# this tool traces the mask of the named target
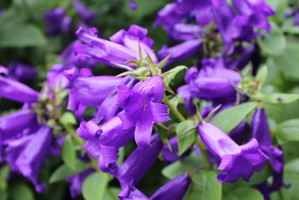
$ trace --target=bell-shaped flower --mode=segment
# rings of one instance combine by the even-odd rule
[[[0,97],[2,97],[15,101],[23,103],[34,103],[38,101],[39,99],[40,94],[29,87],[28,86],[14,80],[9,80],[11,79],[5,78],[0,76]]]
[[[262,170],[268,158],[260,149],[257,140],[253,138],[253,139],[246,144],[240,146],[236,143],[225,133],[217,127],[207,122],[204,121],[199,124],[198,129],[200,137],[208,150],[217,158],[220,162],[218,169],[227,172],[218,174],[217,178],[220,183],[231,182],[235,182],[241,177],[248,181],[255,171],[259,171]]]
[[[111,173],[115,171],[117,166],[116,163],[118,159],[118,152],[119,148],[123,146],[129,142],[133,138],[134,128],[124,129],[122,127],[122,123],[120,119],[116,116],[99,127],[94,121],[81,122],[79,129],[77,130],[78,136],[87,141],[83,147],[94,159],[99,158],[99,168],[104,172],[109,172]]]
[[[281,172],[283,168],[283,163],[280,158],[283,154],[283,151],[280,150],[276,148],[272,145],[271,137],[269,128],[266,114],[264,110],[260,108],[258,110],[257,108],[253,116],[251,124],[252,134],[252,138],[255,138],[258,142],[260,146],[264,153],[266,153],[269,158],[270,163],[273,169],[277,172]]]
[[[167,63],[171,63],[186,59],[190,57],[201,49],[202,45],[202,41],[199,39],[192,39],[194,40],[189,40],[187,41],[172,47],[168,48],[168,47],[164,45],[160,51],[159,50],[158,54],[162,59],[166,58],[170,53],[171,55]]]
[[[77,13],[84,22],[84,23],[89,24],[93,22],[96,18],[97,17],[97,13],[95,12],[93,12],[88,8],[81,2],[78,0],[72,2],[72,6],[74,7],[77,12]]]
[[[19,139],[10,141],[6,149],[7,155],[7,160],[11,167],[13,171],[16,171],[20,173],[24,176],[31,180],[35,185],[36,191],[41,192],[44,190],[44,184],[40,184],[38,180],[38,174],[48,154],[53,140],[53,136],[51,128],[47,126],[41,126],[36,132],[30,135],[25,136]]]
[[[55,36],[60,33],[66,33],[70,31],[72,18],[70,16],[66,16],[66,9],[62,7],[58,7],[51,11],[46,12],[44,18],[45,16],[46,26],[46,30],[47,35],[51,36]]]
[[[240,141],[246,134],[249,130],[250,127],[249,126],[247,122],[243,121],[241,121],[235,128],[228,133],[229,136],[236,142]]]
[[[143,148],[137,147],[123,163],[118,167],[117,171],[113,174],[119,181],[123,190],[127,190],[131,188],[133,186],[137,185],[139,181],[148,170],[154,163],[158,157],[158,156],[162,150],[163,146],[163,144],[158,134],[154,134],[151,138],[151,146],[146,148]]]
[[[8,72],[6,76],[7,78],[21,82],[28,82],[33,80],[36,76],[38,72],[39,71],[35,68],[31,66],[29,66],[19,62],[11,62],[8,67]]]
[[[105,64],[115,67],[112,63],[120,64],[124,65],[126,61],[140,61],[139,46],[141,50],[142,58],[146,58],[148,53],[153,60],[156,64],[158,61],[155,54],[152,49],[153,40],[147,37],[147,29],[140,27],[136,25],[132,25],[128,31],[122,30],[119,31],[110,37],[110,41],[103,39],[97,37],[96,35],[98,32],[96,28],[91,28],[88,32],[81,27],[76,33],[80,40],[88,45],[79,45],[75,46],[74,51],[80,54],[89,56],[96,61]]]
[[[164,199],[179,200],[183,199],[184,196],[187,191],[191,181],[190,177],[186,174],[183,174],[169,181],[156,191],[150,198],[150,200],[160,200]]]
[[[72,80],[71,89],[69,96],[68,104],[67,108],[70,110],[77,111],[76,116],[83,120],[80,116],[84,111],[86,107],[91,106],[100,106],[103,101],[115,90],[116,86],[121,83],[122,77],[108,76],[94,76],[90,77],[78,76]]]
[[[119,118],[121,119],[123,128],[126,129],[136,127],[134,136],[136,142],[139,147],[143,147],[150,146],[150,140],[154,122],[155,123],[161,123],[170,120],[168,114],[166,105],[161,104],[164,94],[164,83],[162,77],[158,76],[155,76],[150,78],[143,82],[140,82],[135,85],[131,91],[128,87],[122,85],[118,86],[117,94],[118,96],[118,103],[120,107],[124,109],[123,111],[118,114]]]
[[[242,1],[234,0],[232,2],[234,6],[240,15],[245,16],[247,16],[249,19],[248,23],[254,28],[263,29],[267,30],[267,32],[270,32],[270,25],[268,20],[267,17],[275,14],[275,11],[267,4],[265,0],[246,0]]]
[[[37,125],[37,118],[36,113],[35,113],[30,110],[24,110],[16,112],[5,116],[0,117],[0,143],[8,139],[12,139],[13,138],[22,131],[28,127]]]

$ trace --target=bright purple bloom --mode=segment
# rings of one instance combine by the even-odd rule
[[[205,33],[205,29],[201,28],[200,26],[196,25],[187,24],[179,23],[180,24],[175,24],[169,34],[171,39],[179,41],[184,41],[197,39],[202,38],[202,37]]]
[[[72,2],[72,6],[74,7],[77,12],[77,13],[82,19],[86,24],[90,24],[90,23],[94,22],[95,18],[96,20],[97,14],[96,12],[93,12],[88,8],[81,2],[77,0]]]
[[[70,183],[71,184],[69,190],[70,188],[71,198],[75,198],[80,195],[82,194],[82,188],[84,180],[91,174],[95,172],[96,171],[92,168],[90,168],[80,173],[70,177],[66,178],[66,181]]]
[[[250,61],[253,57],[253,52],[254,54],[255,49],[254,45],[251,45],[244,47],[240,45],[235,48],[235,52],[237,53],[236,57],[226,58],[225,58],[224,62],[226,67],[232,69],[237,69],[242,70]]]
[[[270,30],[270,25],[268,21],[267,17],[275,14],[275,12],[270,6],[266,4],[265,0],[245,0],[241,1],[237,0],[232,1],[236,9],[240,15],[245,16],[249,18],[248,22],[252,27],[260,29],[265,29],[269,34]]]
[[[0,76],[0,96],[5,98],[19,102],[26,103],[33,103],[38,101],[40,94],[29,87],[19,82],[5,78]]]
[[[179,149],[178,148],[178,143],[177,141],[178,139],[176,135],[175,137],[169,140],[170,146],[171,144],[171,149],[169,149],[169,145],[165,144],[164,144],[162,153],[162,157],[164,161],[168,162],[172,162],[176,161],[179,157],[178,156]]]
[[[220,162],[218,169],[222,171],[228,171],[224,173],[218,174],[217,178],[220,183],[231,182],[235,182],[241,177],[248,181],[255,171],[259,171],[262,170],[268,158],[259,148],[259,145],[256,139],[253,139],[246,144],[240,146],[236,143],[225,133],[217,127],[207,122],[204,121],[199,124],[198,128],[199,134],[206,147]]]
[[[123,163],[118,167],[117,171],[113,174],[119,181],[123,190],[127,190],[131,188],[133,186],[137,185],[139,181],[152,165],[153,165],[161,151],[163,147],[163,144],[158,134],[154,134],[151,138],[151,146],[144,148],[137,147]]]
[[[50,36],[54,36],[62,32],[63,33],[68,33],[71,27],[71,22],[72,20],[70,16],[66,16],[65,13],[66,13],[66,9],[62,7],[58,7],[51,11],[49,11],[45,13],[46,27],[46,33]]]
[[[89,56],[96,61],[105,64],[115,67],[117,67],[110,63],[125,64],[126,61],[140,61],[139,50],[140,45],[143,59],[144,58],[149,54],[153,61],[157,63],[158,61],[155,54],[152,49],[153,40],[147,37],[147,29],[145,29],[136,25],[132,25],[128,31],[122,30],[119,31],[110,37],[110,41],[99,38],[96,35],[98,32],[96,28],[91,28],[89,32],[81,28],[76,32],[77,36],[88,45],[79,45],[75,46],[74,51],[80,54]]]
[[[134,128],[127,129],[123,129],[121,120],[116,116],[99,127],[94,121],[81,122],[80,126],[77,132],[80,137],[87,141],[83,147],[94,159],[99,158],[99,168],[104,172],[109,172],[111,173],[115,171],[117,166],[116,163],[119,157],[117,156],[119,148],[123,146],[129,142],[133,138]]]
[[[61,87],[61,89],[65,89],[69,87],[70,86],[70,82],[65,76],[63,72],[66,70],[65,66],[61,64],[54,64],[53,66],[52,64],[51,70],[48,71],[46,77],[47,75],[47,81],[48,85],[54,88],[58,88]]]
[[[236,142],[240,141],[246,134],[249,130],[250,127],[249,126],[247,122],[243,121],[241,122],[232,130],[227,134]]]
[[[30,81],[34,79],[38,72],[37,69],[19,62],[11,62],[8,67],[8,72],[7,70],[6,76],[7,78],[21,82],[26,82]]]
[[[259,108],[258,110],[257,108],[253,116],[251,124],[252,134],[252,138],[255,138],[258,142],[259,144],[261,149],[266,153],[269,158],[270,163],[273,169],[277,172],[281,172],[283,168],[283,163],[280,158],[283,154],[283,151],[280,150],[276,148],[272,145],[271,137],[266,114],[264,110]]]
[[[236,91],[232,84],[237,85],[242,79],[239,73],[232,70],[221,67],[215,66],[212,67],[207,65],[199,71],[196,67],[191,67],[187,72],[185,76],[185,82],[188,84],[179,88],[178,89],[178,93],[181,94],[185,102],[186,108],[190,113],[194,113],[195,109],[192,103],[192,98],[199,98],[207,100],[217,100],[217,103],[221,99],[231,99],[229,98],[235,99]],[[205,59],[201,62],[205,65]],[[218,106],[219,104],[215,105]]]
[[[81,76],[75,77],[72,81],[71,90],[69,94],[68,106],[66,107],[70,110],[77,111],[76,117],[79,117],[84,111],[86,107],[91,106],[98,106],[115,90],[116,86],[120,84],[123,78],[119,77],[109,76],[98,76],[86,77]]]
[[[22,131],[27,128],[31,126],[37,125],[37,118],[36,113],[35,113],[30,110],[23,110],[4,116],[0,117],[0,141],[2,142],[8,139],[12,139],[13,138]]]
[[[74,49],[75,46],[78,45],[83,44],[80,40],[76,40],[73,42],[60,54],[59,59],[61,61],[68,67],[73,66],[75,66],[79,68],[91,68],[95,67],[96,63],[91,58],[91,57],[85,54],[83,55],[79,54],[75,54]]]
[[[190,57],[201,49],[202,45],[202,41],[199,39],[195,39],[193,40],[189,40],[173,47],[167,48],[167,46],[165,44],[162,48],[158,53],[159,56],[163,59],[169,55],[170,53],[171,55],[167,63],[171,63],[189,58]]]
[[[51,128],[47,126],[41,126],[36,132],[30,135],[25,136],[19,139],[10,141],[6,149],[7,155],[7,160],[11,167],[13,171],[16,171],[20,173],[24,176],[31,180],[35,184],[36,191],[40,192],[44,192],[44,184],[40,184],[38,181],[38,174],[48,154],[53,140],[53,136]]]
[[[164,199],[179,200],[183,199],[184,196],[187,191],[191,181],[190,177],[186,174],[183,174],[169,181],[165,184],[153,194],[150,198],[150,200],[160,200]]]
[[[141,192],[141,191],[136,188],[137,187],[131,186],[133,187],[127,187],[122,190],[118,195],[118,198],[121,200],[148,200],[150,199]]]
[[[126,129],[136,127],[135,132],[135,141],[139,147],[143,147],[150,146],[150,140],[154,122],[155,123],[161,123],[170,120],[168,114],[166,105],[161,104],[164,94],[164,84],[163,79],[159,76],[155,76],[150,78],[143,82],[140,82],[135,85],[131,91],[128,87],[122,85],[118,86],[117,94],[118,96],[118,105],[125,110],[118,114],[123,124],[123,128]]]

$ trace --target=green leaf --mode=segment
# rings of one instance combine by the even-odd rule
[[[167,74],[164,79],[164,82],[166,86],[169,86],[170,82],[174,79],[177,74],[183,70],[186,70],[189,69],[185,66],[178,66],[172,69],[165,73],[167,73]]]
[[[271,94],[263,98],[262,97],[262,101],[269,103],[276,104],[280,103],[282,104],[286,104],[291,103],[295,101],[298,101],[299,99],[299,94],[295,94],[279,93],[273,93],[275,94]]]
[[[7,186],[7,179],[9,175],[10,171],[10,167],[8,164],[3,166],[0,169],[0,190],[5,190]]]
[[[176,130],[177,135],[178,139],[178,145],[179,151],[178,155],[180,156],[181,155],[194,143],[196,139],[198,134],[197,132],[197,128],[193,129],[196,125],[196,123],[192,120],[187,120],[182,122],[181,122],[177,125]]]
[[[258,103],[253,102],[249,102],[243,104],[226,109],[217,114],[212,120],[211,123],[213,124],[222,130],[227,133],[235,128],[250,112],[256,108],[257,104]]]
[[[103,197],[103,200],[114,200],[118,199],[117,195],[122,191],[120,188],[113,187],[109,187],[109,189],[111,193],[109,193],[106,189]]]
[[[34,195],[31,189],[26,184],[22,183],[18,183],[16,184],[15,184],[10,187],[9,188],[9,197],[13,200],[34,200]]]
[[[270,34],[264,35],[266,36],[262,39],[263,38],[258,38],[257,40],[260,47],[263,52],[269,55],[278,56],[276,55],[281,55],[284,53],[286,46],[286,40],[283,33],[280,29],[274,22],[270,22],[271,26],[271,30]]]
[[[71,169],[75,170],[76,166],[76,153],[74,145],[72,139],[70,135],[68,135],[67,137],[66,135],[64,142],[61,152],[62,154],[62,158],[66,165],[68,165]]]
[[[80,160],[76,160],[76,166],[74,170],[70,168],[70,167],[65,164],[61,165],[60,167],[55,170],[49,179],[49,183],[54,183],[63,180],[68,177],[80,173],[85,170],[89,168],[91,166],[85,162],[84,162]]]
[[[268,71],[268,67],[265,65],[263,65],[259,70],[256,76],[256,80],[258,83],[258,89],[260,90],[265,82],[267,78]]]
[[[222,194],[222,186],[217,180],[217,174],[213,171],[208,171],[203,173],[194,175],[192,178],[194,180],[198,183],[202,184],[200,185],[199,185],[193,182],[188,192],[185,197],[186,200],[199,200],[197,199],[204,200],[221,200]]]
[[[62,124],[67,125],[69,124],[76,125],[77,122],[75,116],[70,112],[66,112],[59,118],[59,122]]]
[[[285,50],[283,55],[279,56],[275,56],[273,57],[274,65],[276,65],[280,70],[282,72],[286,79],[291,80],[299,80],[299,66],[298,68],[299,58],[298,54],[299,50],[299,41],[295,39],[289,39],[287,42],[287,46]]]
[[[240,188],[235,189],[237,190],[232,190],[230,194],[226,196],[224,196],[223,200],[262,200],[264,199],[262,194],[257,190],[253,188],[247,187],[244,187]]]
[[[284,171],[286,173],[294,173],[299,175],[299,167],[298,169],[299,163],[299,158],[298,158],[296,159],[295,159],[285,164]]]
[[[46,45],[47,42],[44,33],[36,26],[32,24],[18,23],[7,26],[6,25],[6,29],[1,28],[0,31],[0,47],[28,47],[41,46]]]
[[[194,170],[205,167],[202,157],[198,156],[196,153],[192,152],[188,157],[183,160],[174,162],[174,163],[169,164],[169,165],[162,169],[161,173],[166,177],[169,179],[172,179],[184,173],[193,171]],[[184,169],[183,171],[182,167],[183,165]]]
[[[86,178],[83,184],[83,188],[82,191],[83,197],[87,200],[100,200],[104,199],[104,193],[108,183],[108,175],[103,173],[93,173]]]
[[[288,0],[266,0],[267,4],[271,6],[275,11],[276,12],[274,16],[271,17],[271,19],[272,19],[276,22],[281,22],[279,21],[285,20],[284,14],[285,15],[288,4]]]
[[[299,141],[299,119],[292,119],[283,122],[276,126],[276,136],[280,144],[286,143],[294,141]]]

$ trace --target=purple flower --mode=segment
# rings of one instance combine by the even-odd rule
[[[170,38],[174,40],[180,41],[184,41],[197,39],[202,38],[203,34],[205,34],[205,29],[201,28],[200,26],[196,25],[186,24],[180,23],[174,25],[170,33]]]
[[[225,103],[230,103],[226,100],[230,99],[234,100],[235,98],[236,91],[232,84],[237,85],[242,79],[239,73],[232,70],[221,67],[214,66],[212,67],[205,62],[209,60],[204,59],[202,62],[204,66],[200,71],[195,67],[191,67],[187,72],[185,76],[185,82],[188,84],[179,88],[178,89],[178,93],[181,94],[185,102],[186,108],[190,113],[194,113],[195,109],[192,103],[192,98],[199,98],[207,100],[211,100],[215,101],[218,106],[219,99],[225,99]]]
[[[72,6],[74,7],[77,12],[77,13],[83,20],[86,24],[89,24],[93,22],[96,18],[97,17],[97,13],[91,11],[81,2],[77,0],[72,2]]]
[[[7,161],[11,166],[12,170],[20,173],[24,176],[31,180],[35,184],[36,191],[41,192],[44,190],[44,184],[40,184],[38,181],[38,174],[49,152],[53,139],[52,131],[50,127],[46,126],[41,126],[36,132],[30,135],[25,136],[19,139],[8,142],[8,147],[6,148],[7,156]]]
[[[99,106],[104,100],[106,98],[112,93],[116,86],[120,84],[123,78],[119,77],[109,76],[98,76],[86,77],[81,76],[75,77],[72,81],[71,90],[69,94],[68,106],[66,107],[70,110],[77,111],[76,116],[81,119],[80,115],[84,112],[85,108],[89,106]]]
[[[275,14],[275,12],[270,6],[266,4],[265,0],[246,0],[242,1],[234,0],[232,1],[236,9],[240,15],[245,16],[249,18],[248,22],[252,27],[260,29],[264,29],[268,32],[270,32],[270,25],[268,21],[267,17]]]
[[[164,45],[162,48],[158,53],[158,54],[162,59],[166,58],[170,53],[171,55],[167,63],[171,63],[186,59],[190,57],[201,49],[202,45],[202,41],[199,39],[195,39],[193,40],[189,40],[173,47],[170,48],[166,48],[168,47]]]
[[[132,186],[133,187],[127,187],[122,190],[118,195],[118,198],[121,200],[148,200],[150,199],[141,192],[141,191],[136,188]]]
[[[31,126],[37,125],[37,117],[35,113],[30,110],[23,110],[4,116],[0,117],[0,141],[2,142],[8,139],[11,139],[15,137],[25,129]]]
[[[75,54],[74,49],[75,46],[78,45],[83,44],[81,41],[77,40],[76,40],[73,42],[60,54],[59,59],[61,61],[67,66],[73,66],[73,65],[79,68],[91,68],[95,67],[95,63],[91,58],[91,57],[85,54],[83,55],[79,54]]]
[[[135,141],[139,147],[145,147],[150,145],[150,139],[154,123],[161,123],[170,120],[168,114],[166,105],[161,104],[164,94],[164,84],[163,79],[159,76],[155,76],[150,78],[143,82],[140,82],[135,85],[131,91],[128,87],[122,85],[118,86],[117,94],[118,96],[118,105],[125,110],[118,114],[123,124],[124,129],[135,127]]]
[[[71,184],[69,190],[70,188],[71,198],[75,198],[80,195],[82,194],[82,188],[84,180],[91,174],[96,171],[92,168],[88,168],[88,169],[80,173],[70,177],[66,178],[66,181],[70,183]]]
[[[236,142],[240,141],[246,134],[248,132],[249,128],[249,126],[247,122],[243,121],[241,122],[232,130],[227,134]]]
[[[69,32],[71,26],[71,22],[72,20],[70,16],[65,16],[66,10],[66,9],[62,7],[58,7],[51,11],[49,11],[45,13],[46,27],[46,33],[50,36],[54,36],[62,32],[62,33],[66,33]]]
[[[163,147],[163,143],[160,139],[158,134],[156,134],[151,137],[151,142],[150,140],[151,145],[150,147],[144,148],[137,147],[123,163],[118,167],[117,171],[113,174],[119,181],[123,190],[127,190],[131,188],[133,186],[137,185],[139,181],[152,165],[153,165],[161,151]]]
[[[253,57],[253,56],[255,49],[254,45],[251,45],[244,47],[240,45],[235,48],[235,52],[237,53],[236,57],[228,58],[227,58],[224,60],[225,64],[226,67],[232,69],[237,69],[242,70],[250,61]]]
[[[189,186],[191,182],[191,180],[187,174],[183,174],[169,181],[165,184],[153,194],[150,198],[150,200],[160,200],[164,199],[179,200],[183,199],[184,196],[187,191]]]
[[[299,26],[299,9],[298,9],[295,15],[294,20],[294,25],[295,25]]]
[[[158,61],[155,54],[152,49],[153,40],[147,37],[147,29],[145,29],[136,25],[132,25],[128,31],[122,30],[119,31],[110,37],[110,41],[99,38],[95,35],[99,32],[95,28],[91,28],[89,32],[81,28],[76,32],[77,36],[88,45],[79,45],[75,46],[74,51],[80,54],[89,56],[96,61],[105,64],[115,67],[117,67],[110,63],[125,64],[126,61],[140,61],[139,50],[139,45],[142,53],[142,58],[144,58],[149,54],[155,63],[159,62]]]
[[[19,82],[12,80],[0,76],[0,96],[8,99],[23,103],[33,103],[38,101],[40,94],[29,87]]]
[[[215,126],[207,122],[204,121],[199,124],[198,128],[199,134],[206,147],[217,159],[221,161],[218,169],[222,171],[228,171],[224,173],[218,174],[217,178],[220,183],[231,182],[235,182],[241,177],[248,181],[255,171],[259,171],[262,170],[268,158],[259,148],[259,145],[256,139],[253,139],[246,144],[240,146],[236,143],[225,133],[221,130]]]
[[[176,161],[176,160],[184,158],[186,154],[186,152],[185,152],[180,156],[178,156],[179,149],[178,148],[178,140],[177,135],[169,140],[169,144],[171,145],[171,149],[168,144],[164,144],[163,148],[162,155],[163,160],[167,163]]]
[[[99,127],[94,121],[81,122],[79,129],[77,131],[78,135],[86,141],[85,145],[83,147],[94,159],[99,158],[99,168],[104,172],[109,172],[111,173],[115,171],[117,166],[116,163],[118,159],[118,149],[128,143],[133,138],[134,128],[127,129],[123,129],[121,120],[116,116]]]
[[[52,64],[51,70],[48,71],[46,77],[47,75],[47,81],[48,85],[54,88],[58,88],[61,87],[61,89],[65,89],[69,87],[70,86],[70,82],[65,76],[63,72],[66,70],[65,66],[61,64],[54,64],[53,66]]]
[[[11,62],[8,67],[8,72],[6,76],[7,78],[21,82],[28,82],[34,79],[38,72],[37,69],[27,65],[25,65],[19,62]]]
[[[269,158],[270,163],[273,169],[277,172],[281,172],[283,168],[283,163],[280,158],[283,154],[283,151],[280,150],[276,148],[272,145],[271,137],[266,114],[264,110],[259,108],[258,110],[257,108],[253,116],[251,124],[252,134],[252,138],[255,138],[258,142],[260,146],[261,149],[266,153]]]
[[[130,0],[130,7],[132,10],[136,10],[137,8],[137,4],[134,0]]]

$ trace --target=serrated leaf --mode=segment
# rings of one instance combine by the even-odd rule
[[[235,189],[237,190],[232,190],[231,193],[225,196],[224,196],[223,200],[241,200],[239,199],[246,200],[262,200],[264,199],[262,194],[256,189],[248,187],[244,187],[240,188]]]
[[[53,183],[63,180],[68,177],[80,173],[85,170],[89,168],[90,166],[90,165],[80,160],[76,160],[76,165],[75,169],[71,169],[70,167],[65,164],[61,165],[60,167],[55,170],[49,179],[49,182],[50,184]]]
[[[262,101],[269,103],[277,104],[281,103],[282,104],[286,104],[291,103],[295,101],[298,101],[299,99],[299,94],[294,94],[278,93],[274,93],[262,98]]]
[[[26,184],[22,183],[18,183],[13,185],[9,188],[9,195],[10,199],[15,200],[34,200],[34,195],[32,190]]]
[[[243,104],[226,109],[218,113],[211,121],[212,124],[216,126],[222,130],[227,133],[236,127],[248,114],[256,108],[257,104],[258,103],[253,102],[249,102]]]
[[[200,185],[195,184],[197,183],[192,183],[188,192],[185,197],[186,200],[199,200],[197,199],[204,200],[221,200],[222,194],[222,186],[217,180],[217,174],[213,171],[208,171],[203,173],[194,175],[192,178],[194,180],[198,183],[202,184]]]
[[[196,128],[194,129],[193,129],[196,125],[196,123],[192,120],[188,120],[181,122],[177,125],[176,130],[177,135],[178,139],[178,144],[179,152],[178,154],[179,156],[183,154],[187,149],[191,147],[192,143],[193,145],[196,139],[197,139],[198,133]],[[189,130],[191,131],[188,131]],[[187,131],[189,132],[186,132]],[[184,133],[186,134],[183,134]]]
[[[103,173],[93,173],[86,178],[83,184],[82,193],[85,200],[104,200],[104,193],[108,183],[108,175]]]
[[[276,126],[276,136],[280,144],[282,144],[295,141],[299,141],[299,119],[292,119],[283,122]]]
[[[59,122],[62,124],[66,125],[70,124],[75,125],[77,122],[75,116],[70,112],[66,112],[59,118]]]
[[[166,86],[169,86],[170,83],[180,71],[189,69],[185,66],[178,66],[168,71],[166,77],[164,78],[164,82]]]
[[[76,153],[74,145],[71,137],[70,138],[70,135],[66,136],[64,141],[63,146],[61,150],[62,158],[66,165],[68,165],[71,169],[75,170],[76,164]]]

